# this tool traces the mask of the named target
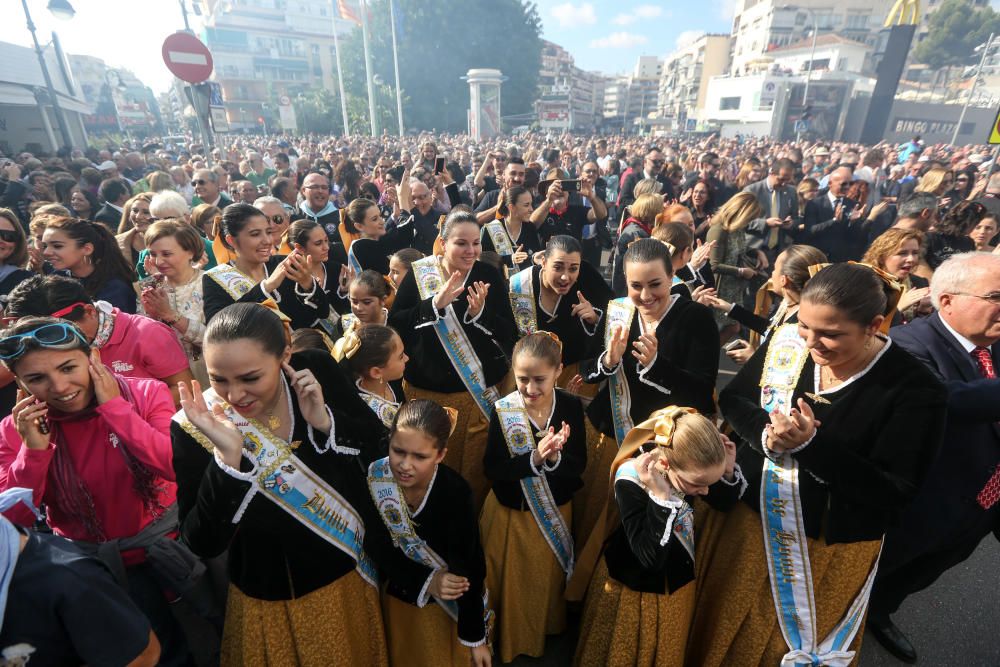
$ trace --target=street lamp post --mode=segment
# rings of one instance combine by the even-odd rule
[[[813,25],[813,32],[810,57],[807,70],[807,75],[804,87],[802,104],[804,109],[807,105],[807,103],[816,48],[817,44],[818,29],[818,20],[815,13],[811,8],[792,5],[783,5],[781,9],[789,11],[803,11],[807,13],[812,17]],[[801,130],[796,132],[796,142],[800,141],[801,137]]]
[[[65,147],[71,148],[73,143],[68,124],[63,111],[59,104],[57,96],[44,56],[43,51],[36,34],[36,28],[32,20],[26,0],[21,1],[26,20],[27,26],[31,34],[34,46],[43,75],[47,90],[60,131],[61,136]],[[67,0],[50,0],[48,8],[54,15],[60,18],[72,18],[75,12]]]
[[[956,142],[963,122],[972,98],[979,81],[985,61],[994,41],[994,33],[991,33],[989,39],[985,44],[977,48],[982,48],[982,55],[976,70],[959,118],[952,136],[951,145],[954,146]]]

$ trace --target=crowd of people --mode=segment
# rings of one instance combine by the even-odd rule
[[[1000,249],[1000,176],[985,149],[923,144],[785,143],[756,138],[528,135],[479,141],[463,135],[392,137],[234,136],[215,148],[161,144],[0,159],[0,478],[0,664],[485,665],[545,654],[547,638],[579,625],[575,665],[853,665],[866,627],[896,657],[915,663],[917,651],[891,615],[1000,528]],[[739,369],[719,391],[719,366],[726,357]]]

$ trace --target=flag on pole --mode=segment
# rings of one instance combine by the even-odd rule
[[[337,5],[341,18],[352,22],[359,25],[361,24],[361,13],[359,5],[359,0],[337,0]]]

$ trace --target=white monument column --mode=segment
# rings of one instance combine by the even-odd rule
[[[463,79],[468,82],[470,89],[470,105],[469,128],[471,136],[477,141],[492,138],[501,133],[501,126],[500,86],[506,79],[498,69],[471,69]]]

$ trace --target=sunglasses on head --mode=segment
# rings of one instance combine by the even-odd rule
[[[40,347],[51,349],[74,349],[88,343],[81,332],[72,324],[64,323],[49,323],[30,331],[0,339],[0,360],[11,360],[24,354],[26,350],[25,346],[28,341],[33,341]]]
[[[19,236],[15,231],[11,230],[4,230],[0,229],[0,241],[10,243],[14,243],[18,240]]]

